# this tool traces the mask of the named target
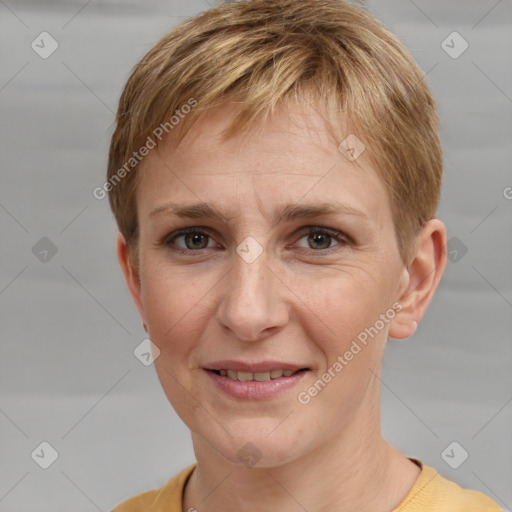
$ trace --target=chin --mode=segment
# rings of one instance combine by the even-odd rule
[[[281,428],[278,421],[266,422],[265,428],[255,429],[248,429],[247,425],[243,430],[238,430],[232,425],[228,425],[227,429],[231,436],[223,430],[218,436],[214,434],[207,437],[203,433],[197,432],[215,451],[230,463],[252,468],[268,468],[281,466],[290,462],[300,456],[300,444],[294,437],[299,437],[284,429],[278,434],[277,429]]]

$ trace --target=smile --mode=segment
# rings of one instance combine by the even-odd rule
[[[255,372],[255,373],[243,371],[229,370],[211,370],[218,375],[222,376],[227,377],[233,380],[244,381],[267,381],[283,377],[289,377],[302,370],[296,370],[294,371],[290,370],[276,369],[271,371],[261,372]]]
[[[205,372],[215,386],[215,388],[223,394],[238,400],[267,400],[276,397],[284,392],[293,388],[311,371],[307,368],[291,369],[277,369],[253,372],[231,369],[221,369],[217,370],[204,368]]]

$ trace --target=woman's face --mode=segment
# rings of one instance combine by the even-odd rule
[[[269,467],[291,461],[344,433],[361,436],[380,428],[378,372],[388,332],[407,281],[397,247],[389,199],[385,187],[362,154],[354,161],[350,152],[343,154],[325,132],[320,117],[312,111],[282,110],[269,119],[263,131],[254,128],[249,135],[221,143],[220,134],[234,112],[227,106],[213,110],[196,124],[175,151],[152,152],[145,158],[138,195],[140,288],[132,291],[152,341],[161,351],[154,364],[167,397],[198,443],[233,462],[242,463],[252,453],[259,466]]]

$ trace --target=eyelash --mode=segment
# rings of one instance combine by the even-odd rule
[[[318,226],[307,226],[302,229],[299,240],[314,233],[329,236],[335,240],[339,244],[334,246],[323,249],[304,249],[314,253],[330,253],[338,247],[338,249],[348,245],[354,241],[348,236],[338,231]],[[176,247],[171,244],[180,237],[189,234],[207,235],[210,239],[214,238],[209,234],[209,228],[205,228],[198,226],[183,228],[165,236],[160,244],[176,253],[181,254],[202,253],[202,251],[209,249],[208,247],[200,249],[185,249]]]

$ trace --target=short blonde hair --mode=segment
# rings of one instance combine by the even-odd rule
[[[340,0],[244,0],[220,5],[180,24],[160,39],[134,68],[121,95],[109,154],[107,178],[110,204],[120,230],[129,246],[137,252],[138,230],[136,195],[140,165],[133,155],[151,141],[157,146],[156,134],[164,131],[178,144],[201,113],[209,108],[233,102],[239,106],[238,114],[222,135],[227,139],[251,127],[262,114],[266,119],[284,100],[314,98],[321,100],[331,124],[336,123],[342,115],[349,120],[351,132],[364,141],[370,160],[388,189],[399,252],[404,264],[409,264],[415,238],[422,226],[435,215],[440,195],[443,159],[438,133],[438,117],[436,105],[420,69],[400,40],[365,10]],[[172,131],[171,118],[181,113],[177,129]],[[338,144],[348,133],[337,133]]]

